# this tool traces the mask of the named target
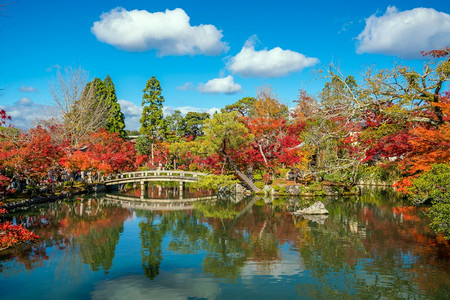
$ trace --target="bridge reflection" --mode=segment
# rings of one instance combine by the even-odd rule
[[[177,198],[175,199],[154,199],[133,197],[113,194],[106,194],[104,197],[105,200],[112,201],[119,204],[124,208],[132,209],[151,210],[189,210],[194,209],[193,202],[199,201],[212,200],[217,200],[217,196],[208,196],[192,198],[182,199]]]

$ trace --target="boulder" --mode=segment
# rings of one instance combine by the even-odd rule
[[[303,209],[297,211],[298,214],[307,215],[320,215],[327,214],[329,213],[324,204],[320,201],[316,202],[314,204],[307,208]]]
[[[297,174],[293,171],[291,170],[287,172],[286,175],[286,179],[291,181],[295,181],[297,177]]]
[[[237,194],[245,194],[247,191],[246,187],[245,187],[241,184],[237,183],[235,187],[235,190]]]
[[[299,195],[300,191],[300,186],[298,185],[289,185],[285,187],[287,193],[291,195]]]
[[[328,195],[336,195],[338,194],[335,190],[334,191],[332,187],[328,185],[324,185],[323,188],[327,196]]]

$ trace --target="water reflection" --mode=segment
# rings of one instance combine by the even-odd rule
[[[15,249],[4,251],[0,259],[3,273],[15,272],[19,262],[29,271],[44,266],[44,261],[49,259],[48,249],[52,252],[64,250],[70,254],[63,258],[76,258],[82,262],[89,265],[92,271],[102,270],[106,273],[111,268],[116,246],[123,231],[123,224],[126,219],[132,216],[132,212],[113,205],[109,205],[101,199],[89,199],[85,201],[58,202],[35,208],[30,211],[15,213],[20,215],[16,217],[23,226],[31,229],[40,236],[39,242],[31,246],[23,245]],[[4,264],[4,260],[16,262],[12,265]]]
[[[344,297],[417,298],[447,298],[450,281],[449,244],[439,236],[435,236],[427,226],[423,211],[404,205],[389,194],[367,194],[353,199],[323,199],[330,214],[326,216],[295,217],[289,211],[307,204],[307,200],[256,197],[239,201],[218,200],[193,202],[187,210],[173,210],[167,207],[156,210],[122,207],[123,203],[104,198],[55,203],[15,214],[16,222],[25,224],[41,236],[40,242],[32,247],[25,246],[0,254],[0,284],[13,284],[31,273],[46,270],[50,282],[56,276],[73,283],[73,290],[82,290],[93,298],[108,298],[112,291],[124,295],[147,298],[151,295],[167,298],[230,298],[238,288],[243,298],[246,294],[261,298],[274,294],[280,298],[301,296],[307,298]]]
[[[180,193],[179,182],[149,182],[145,184],[144,192],[140,189],[138,184],[134,184],[134,189],[130,189],[121,193],[121,195],[132,197],[136,199],[146,200],[165,199],[186,199],[206,197],[215,195],[214,190],[209,190],[191,189],[189,183],[184,183],[184,187]]]
[[[220,288],[218,283],[204,275],[198,274],[194,277],[189,275],[189,269],[186,273],[162,272],[151,286],[145,276],[133,275],[121,277],[112,281],[107,280],[99,282],[91,294],[93,299],[169,299],[173,300],[182,299],[215,299],[220,293]]]

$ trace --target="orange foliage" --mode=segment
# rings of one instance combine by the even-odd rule
[[[430,170],[432,164],[447,163],[450,161],[450,124],[449,120],[450,116],[450,97],[448,97],[449,92],[447,92],[445,97],[441,97],[441,103],[433,103],[434,106],[439,106],[444,114],[444,123],[436,128],[420,126],[409,131],[411,136],[410,143],[412,147],[412,155],[404,161],[402,166],[408,168],[408,173],[411,175],[419,174]]]
[[[287,113],[287,107],[278,100],[277,96],[273,94],[272,88],[263,88],[258,92],[257,99],[253,106],[253,117],[255,118],[278,119],[282,117]]]
[[[425,172],[430,170],[433,164],[448,163],[450,159],[450,92],[447,91],[444,95],[440,97],[440,102],[431,104],[441,108],[443,115],[443,123],[436,127],[421,125],[408,131],[410,136],[409,143],[411,147],[410,153],[400,164],[400,168],[404,169],[406,177],[394,184],[394,187],[397,187],[399,192],[408,193],[408,188],[412,186],[412,179]]]
[[[414,155],[409,160],[411,167],[409,170],[410,174],[414,174],[424,172],[430,170],[432,164],[442,163],[446,163],[450,161],[450,123],[445,123],[436,130],[434,129],[428,129],[423,127],[419,127],[410,131],[410,133],[413,137],[410,142],[412,146]]]
[[[93,158],[91,153],[89,152],[76,151],[72,154],[68,154],[60,160],[61,165],[62,165],[68,170],[73,172],[78,171],[99,171],[110,172],[112,168],[98,160]]]
[[[31,129],[26,133],[21,133],[17,139],[5,139],[0,142],[0,167],[4,167],[38,181],[46,176],[49,170],[58,166],[58,161],[63,155],[62,145],[57,144],[52,138],[48,130],[47,130],[39,126],[36,128]]]

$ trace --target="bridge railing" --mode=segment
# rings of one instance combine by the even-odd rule
[[[208,175],[203,173],[193,172],[180,171],[162,170],[154,170],[150,171],[141,171],[121,173],[116,174],[112,174],[106,177],[105,177],[103,181],[107,181],[125,179],[141,178],[156,177],[175,177],[194,178],[198,178]]]

